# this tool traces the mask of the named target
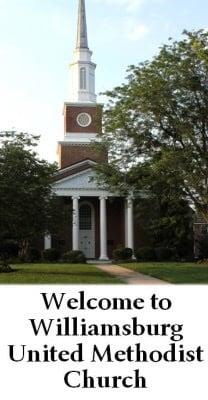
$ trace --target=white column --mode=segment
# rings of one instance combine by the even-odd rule
[[[73,198],[72,196],[73,206],[73,212],[72,231],[72,246],[73,250],[79,250],[79,201],[80,197],[76,196],[74,196]]]
[[[134,225],[133,206],[133,200],[132,198],[128,198],[127,201],[127,207],[126,211],[127,223],[126,246],[134,251]]]
[[[44,250],[47,250],[52,248],[52,238],[50,234],[46,234],[44,237]]]
[[[104,196],[103,196],[99,198],[100,200],[100,260],[104,260],[102,261],[109,260],[109,259],[107,255],[107,217],[106,202],[107,198]]]
[[[124,211],[125,227],[125,246],[127,249],[128,245],[128,220],[127,216],[128,216],[127,212],[128,208],[128,203],[127,199],[124,199]]]

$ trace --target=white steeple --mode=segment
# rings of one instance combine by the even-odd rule
[[[88,47],[87,27],[85,5],[85,0],[79,0],[78,14],[77,33],[77,38],[76,47],[73,54],[73,61],[70,65],[70,94],[69,101],[75,103],[79,102],[82,103],[90,102],[91,103],[96,103],[95,84],[95,73],[96,65],[91,61],[92,53]]]
[[[87,27],[86,16],[85,6],[85,2],[82,0],[80,1],[79,2],[78,16],[77,29],[77,39],[76,48],[84,48],[88,49]]]

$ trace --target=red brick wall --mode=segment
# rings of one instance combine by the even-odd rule
[[[108,257],[111,258],[113,257],[113,251],[118,245],[125,246],[125,230],[124,207],[124,199],[120,198],[115,198],[113,199],[108,199],[107,204],[107,229],[108,247],[107,245],[108,251]]]
[[[107,155],[105,151],[99,152],[97,151],[89,145],[79,145],[61,144],[59,147],[59,160],[60,168],[62,169],[67,167],[78,162],[80,162],[87,159],[90,159],[96,162],[102,162],[106,160],[107,159]]]
[[[64,116],[64,125],[65,133],[71,133],[69,132],[78,133],[101,133],[102,127],[102,107],[98,105],[96,105],[93,107],[89,107],[73,106],[67,105],[65,109]],[[82,113],[85,112],[89,114],[92,118],[92,120],[91,124],[87,127],[80,127],[78,123],[77,122],[77,118],[78,114]]]
[[[98,134],[102,132],[102,105],[85,106],[81,106],[65,105],[64,116],[65,133],[76,133],[80,136],[85,133],[98,133]],[[96,151],[91,145],[86,146],[80,145],[71,145],[66,143],[60,143],[58,151],[60,169],[65,168],[75,163],[77,163],[87,159],[90,159],[96,162],[101,162],[106,161],[107,157],[107,153],[103,151],[101,152]],[[92,118],[91,124],[87,127],[80,127],[77,122],[77,115],[83,112],[89,113]]]

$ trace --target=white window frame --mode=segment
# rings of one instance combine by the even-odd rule
[[[87,80],[86,71],[86,67],[81,67],[80,70],[80,90],[86,90],[87,86]]]

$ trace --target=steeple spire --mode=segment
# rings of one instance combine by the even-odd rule
[[[85,0],[79,0],[78,16],[77,33],[77,37],[76,48],[83,49],[88,49],[88,45],[87,28],[86,15],[85,4]]]
[[[89,102],[92,103],[96,103],[95,84],[95,73],[96,65],[91,61],[92,53],[88,47],[87,28],[86,15],[85,4],[85,0],[79,0],[78,16],[77,37],[76,47],[73,53],[73,59],[70,65],[70,96],[69,100],[74,103],[78,102],[83,103]]]

